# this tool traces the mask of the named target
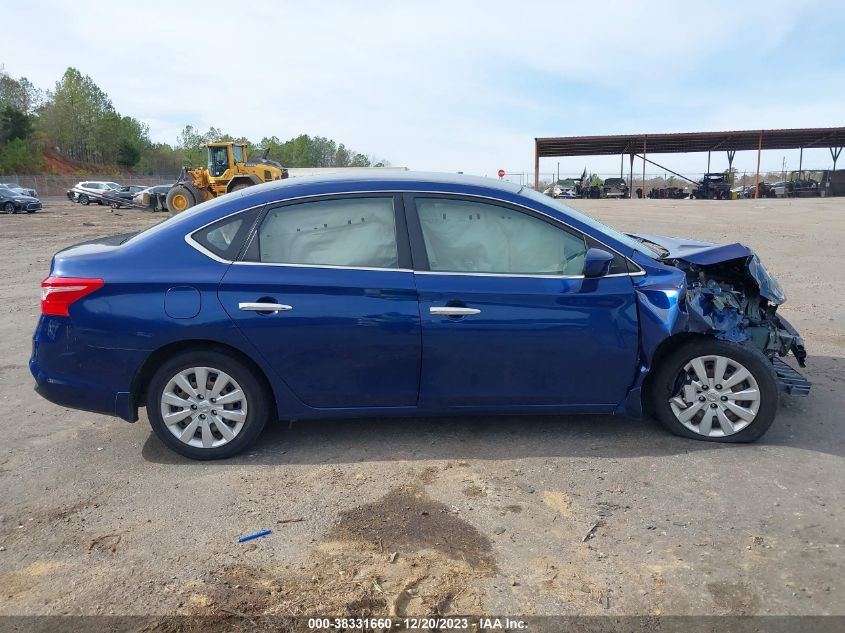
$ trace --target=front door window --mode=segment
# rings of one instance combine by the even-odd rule
[[[443,272],[575,276],[582,274],[586,248],[584,238],[533,216],[501,206],[471,201],[440,198],[417,198],[416,204],[430,271]]]

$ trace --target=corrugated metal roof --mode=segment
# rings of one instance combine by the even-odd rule
[[[691,152],[756,150],[762,133],[762,149],[792,149],[818,147],[845,147],[845,127],[830,128],[780,129],[708,132],[670,133],[542,138],[535,138],[538,157],[551,157],[626,154],[637,153],[686,153]]]

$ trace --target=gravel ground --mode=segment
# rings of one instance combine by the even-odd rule
[[[578,416],[390,420],[372,419],[281,424],[268,428],[253,451],[226,462],[194,463],[169,452],[152,434],[144,414],[136,424],[55,406],[34,395],[27,364],[38,307],[38,286],[56,249],[94,237],[137,229],[161,220],[160,215],[51,201],[36,215],[0,216],[0,261],[3,270],[0,373],[3,416],[0,426],[0,614],[226,614],[499,613],[545,615],[652,615],[845,614],[844,434],[841,413],[845,408],[845,295],[842,276],[845,199],[759,201],[575,201],[572,205],[620,228],[718,241],[741,241],[756,249],[786,290],[790,301],[781,309],[805,337],[810,357],[806,373],[815,386],[809,399],[783,399],[779,418],[763,440],[753,445],[714,445],[672,437],[648,420]],[[271,536],[238,545],[237,536],[271,528]]]

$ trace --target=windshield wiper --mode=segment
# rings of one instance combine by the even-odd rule
[[[641,237],[629,234],[628,235],[632,238],[645,245],[651,250],[655,252],[659,255],[661,259],[664,258],[670,254],[669,250],[659,244]]]

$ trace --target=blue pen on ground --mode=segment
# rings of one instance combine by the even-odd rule
[[[245,542],[254,539],[268,535],[272,533],[272,530],[264,530],[252,534],[241,537],[238,540],[239,543]]]

